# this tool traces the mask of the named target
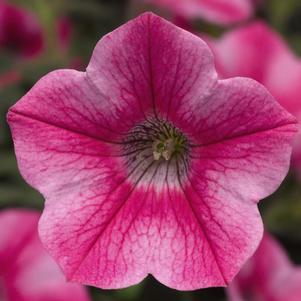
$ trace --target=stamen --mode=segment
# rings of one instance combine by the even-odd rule
[[[162,156],[167,162],[171,158],[175,151],[175,143],[173,139],[171,138],[169,138],[164,141],[156,140],[153,145],[153,155],[155,160],[158,161]]]

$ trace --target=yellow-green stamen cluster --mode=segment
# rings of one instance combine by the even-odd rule
[[[153,155],[155,160],[160,160],[160,158],[164,158],[167,161],[171,159],[174,155],[180,154],[184,151],[185,145],[185,139],[181,134],[174,132],[172,136],[171,137],[165,136],[164,137],[160,139],[156,139],[153,144]]]

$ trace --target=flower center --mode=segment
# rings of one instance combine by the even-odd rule
[[[162,184],[168,181],[168,185],[176,185],[187,175],[189,162],[189,146],[187,138],[181,131],[166,120],[162,120],[155,118],[147,120],[131,129],[125,139],[124,142],[123,154],[126,158],[128,170],[129,178],[139,184],[151,183]]]

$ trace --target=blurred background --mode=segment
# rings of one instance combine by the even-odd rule
[[[301,56],[301,0],[270,0],[262,1],[255,6],[253,15],[241,21],[225,25],[200,17],[189,19],[179,16],[166,7],[161,7],[157,1],[136,1],[121,0],[14,0],[0,2],[0,203],[1,209],[15,207],[43,209],[43,199],[41,195],[25,183],[18,171],[11,137],[6,121],[6,113],[9,107],[28,91],[39,78],[53,70],[63,68],[71,68],[84,71],[96,42],[104,35],[145,10],[151,10],[185,28],[197,33],[218,37],[225,32],[249,22],[250,19],[260,19],[266,22],[283,37],[288,45],[297,56]],[[292,170],[278,191],[268,198],[260,203],[260,208],[266,227],[280,242],[287,252],[294,263],[301,265],[301,184]],[[137,300],[160,300],[164,301],[191,300],[227,300],[223,289],[214,288],[190,292],[179,292],[165,287],[150,277],[139,285],[124,290],[104,291],[99,289],[89,288],[92,300],[116,301]],[[3,9],[2,3],[9,4],[9,8]]]

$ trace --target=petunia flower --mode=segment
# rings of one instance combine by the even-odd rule
[[[54,71],[43,78],[9,111],[8,120],[12,131],[19,167],[24,178],[47,198],[40,224],[40,234],[44,244],[70,280],[105,288],[120,288],[138,283],[150,273],[165,285],[178,289],[188,290],[212,286],[224,286],[234,277],[245,262],[254,252],[262,236],[262,223],[256,203],[274,191],[286,175],[289,165],[292,141],[296,131],[295,119],[278,104],[263,86],[251,79],[237,78],[218,80],[211,51],[200,38],[150,13],[145,13],[102,38],[97,45],[86,71],[64,70]]]
[[[300,124],[301,120],[301,87],[300,83],[301,79],[301,59],[291,52],[288,46],[281,37],[264,23],[258,21],[244,27],[237,29],[225,34],[222,38],[215,40],[207,39],[215,55],[217,69],[221,77],[226,78],[237,76],[245,76],[255,79],[264,85],[280,103],[283,107],[296,116]],[[293,160],[294,165],[301,176],[301,130],[294,147]]]
[[[37,230],[39,213],[31,210],[15,209],[0,210],[0,264],[1,268],[0,273],[0,296],[1,300],[10,301],[67,301],[71,300],[78,301],[88,301],[89,298],[86,289],[77,284],[67,283],[63,274],[50,256],[45,251],[39,239]]]
[[[233,23],[240,22],[244,20],[249,18],[253,13],[255,5],[254,0],[186,0],[142,0],[142,1],[166,8],[175,14],[183,17],[189,19],[203,18],[207,21],[223,25],[229,25]]]
[[[42,28],[37,19],[34,15],[27,11],[14,5],[7,3],[6,1],[0,0],[0,48],[5,48],[21,56],[26,57],[32,57],[40,54],[43,49],[44,45],[44,41]]]
[[[285,252],[275,239],[266,233],[258,249],[254,255],[243,268],[227,290],[230,301],[297,301],[301,300],[301,268],[293,265]]]

